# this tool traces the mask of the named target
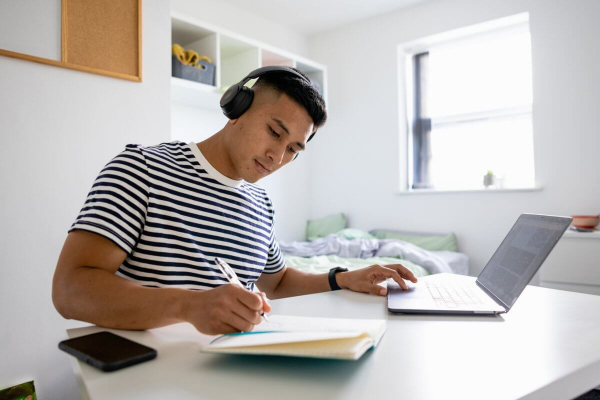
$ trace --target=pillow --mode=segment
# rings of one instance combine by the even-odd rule
[[[347,228],[334,233],[338,236],[349,240],[360,239],[375,239],[376,237],[365,231],[359,230],[360,229]]]
[[[307,225],[306,236],[309,241],[335,233],[348,227],[346,218],[342,212],[338,214],[331,215],[315,220],[308,220]]]
[[[436,234],[413,232],[398,231],[381,229],[377,229],[368,232],[379,239],[399,239],[416,245],[428,251],[449,251],[458,252],[458,249],[456,237],[454,233],[446,234]]]

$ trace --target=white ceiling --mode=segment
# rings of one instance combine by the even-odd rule
[[[310,35],[361,20],[432,0],[221,0],[221,2],[260,15],[266,19],[280,23],[303,35]]]

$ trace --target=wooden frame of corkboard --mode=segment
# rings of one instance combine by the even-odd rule
[[[141,0],[116,0],[99,2],[94,0],[62,0],[62,8],[61,61],[53,60],[21,53],[0,49],[0,55],[86,72],[139,82],[142,82],[142,13]]]

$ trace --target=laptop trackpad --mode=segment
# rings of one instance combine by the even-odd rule
[[[427,287],[424,283],[418,282],[417,284],[408,284],[409,290],[402,290],[397,284],[388,284],[388,309],[424,309],[437,308],[435,303]]]

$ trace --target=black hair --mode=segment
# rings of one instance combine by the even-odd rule
[[[285,73],[269,73],[260,77],[252,88],[263,87],[269,87],[280,93],[285,94],[305,109],[311,118],[315,129],[308,139],[309,142],[314,136],[318,128],[324,125],[327,119],[327,113],[325,101],[315,86],[309,83],[310,79],[296,68],[290,68],[306,78],[306,81],[293,74]]]

